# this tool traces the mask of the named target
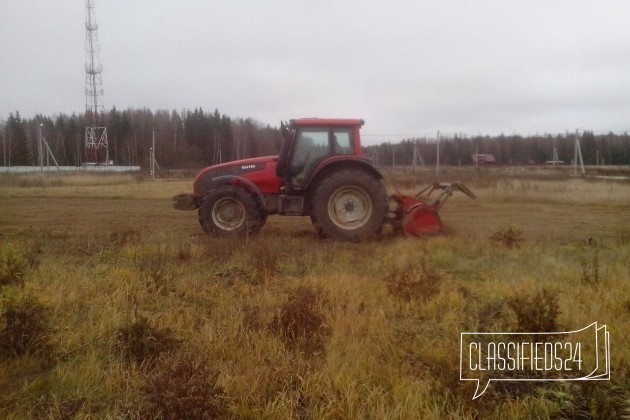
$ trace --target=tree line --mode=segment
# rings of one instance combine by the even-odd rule
[[[109,154],[115,165],[131,165],[148,166],[153,139],[155,135],[156,161],[161,168],[197,168],[228,161],[251,157],[277,154],[281,144],[280,130],[248,118],[232,118],[215,110],[209,113],[200,108],[178,111],[139,109],[120,110],[113,108],[104,116],[108,134]],[[85,161],[85,141],[86,114],[59,115],[52,117],[41,115],[26,119],[16,112],[10,114],[4,122],[0,121],[2,159],[5,166],[30,166],[38,163],[38,139],[41,132],[59,164],[66,166],[81,166]],[[570,164],[574,157],[575,133],[525,136],[516,135],[478,136],[455,135],[439,137],[439,163],[446,165],[461,165],[472,164],[474,154],[493,154],[497,164],[542,164],[553,159],[555,148],[559,160]],[[411,138],[398,142],[364,147],[364,153],[380,165],[410,165],[421,160],[426,164],[435,164],[438,150],[436,138]],[[578,135],[584,164],[630,165],[630,134],[601,134],[585,131]]]
[[[160,168],[196,168],[233,160],[256,156],[277,154],[280,147],[281,137],[279,129],[265,125],[250,118],[232,118],[218,111],[208,112],[199,107],[192,110],[175,111],[140,109],[119,110],[113,107],[104,117],[108,138],[109,158],[117,165],[129,166],[133,165],[148,166],[152,144],[155,138],[155,158]],[[38,143],[40,132],[60,166],[81,166],[85,161],[85,127],[90,124],[85,114],[61,114],[54,117],[40,115],[27,119],[15,111],[0,126],[3,138],[1,145],[3,166],[29,166],[38,164]]]
[[[439,140],[439,162],[444,165],[463,165],[474,164],[474,155],[491,154],[498,165],[514,165],[543,164],[554,160],[554,148],[556,151],[558,160],[568,164],[574,162],[576,133],[567,134],[523,136],[517,135],[481,136],[467,136],[463,135],[441,136]],[[419,138],[405,139],[399,143],[382,143],[376,146],[366,146],[364,152],[381,166],[400,165],[412,165],[415,159],[416,164],[434,165],[438,158],[438,142],[436,138]],[[579,132],[579,145],[583,160],[585,165],[630,165],[630,135],[626,133],[620,134],[611,133],[597,135],[590,131]]]

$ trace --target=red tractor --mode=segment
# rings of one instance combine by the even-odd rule
[[[420,194],[415,197],[396,195],[388,198],[381,173],[373,166],[370,159],[363,157],[359,130],[364,123],[361,119],[322,119],[310,118],[292,120],[280,126],[284,141],[279,155],[235,161],[204,168],[195,178],[192,195],[184,194],[174,197],[176,210],[198,210],[200,224],[205,232],[217,235],[246,235],[256,233],[265,223],[268,215],[309,216],[320,235],[346,241],[359,241],[370,237],[379,232],[385,223],[392,222],[410,236],[418,236],[442,232],[442,224],[438,215],[439,208],[454,190],[460,190],[474,198],[473,194],[460,184],[433,184],[431,191],[438,188],[443,192],[434,198]]]

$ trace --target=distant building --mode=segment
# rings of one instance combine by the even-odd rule
[[[484,166],[489,165],[497,165],[496,159],[495,158],[493,154],[472,154],[473,164],[478,165]]]

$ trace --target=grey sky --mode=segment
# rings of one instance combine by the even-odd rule
[[[630,131],[630,1],[532,0],[331,1],[283,0],[95,0],[103,69],[105,108],[147,107],[152,109],[215,108],[233,117],[249,117],[276,126],[280,120],[305,116],[365,118],[364,134],[405,136],[436,131],[472,134],[523,133],[556,133],[576,129]],[[50,115],[84,111],[85,9],[84,0],[0,0],[0,121],[17,109],[27,118],[39,113]],[[369,137],[369,141],[399,141],[399,137]]]

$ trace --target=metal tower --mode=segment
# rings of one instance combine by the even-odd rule
[[[103,95],[102,80],[102,66],[98,59],[98,52],[100,49],[97,32],[98,28],[96,21],[94,9],[95,8],[93,0],[86,0],[86,8],[87,14],[85,26],[86,30],[86,47],[87,57],[85,66],[86,76],[86,85],[85,89],[86,99],[86,119],[87,123],[85,131],[86,164],[109,164],[107,132],[104,120],[104,108],[101,100]]]

